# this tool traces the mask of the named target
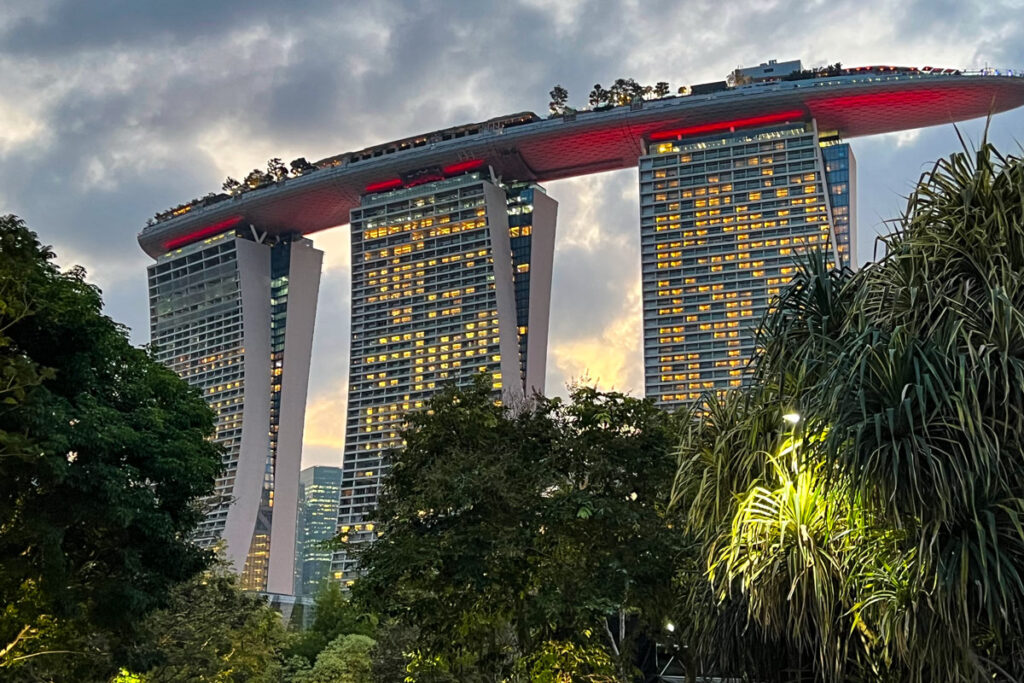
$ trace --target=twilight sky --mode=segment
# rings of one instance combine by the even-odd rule
[[[226,175],[238,177],[272,157],[314,159],[413,134],[523,110],[545,114],[548,90],[557,82],[569,88],[571,105],[582,106],[593,83],[608,85],[617,77],[681,85],[721,79],[736,66],[799,58],[808,66],[830,63],[1024,68],[1024,1],[882,0],[841,1],[733,0],[507,0],[328,2],[154,0],[3,0],[0,4],[0,213],[17,213],[56,250],[62,265],[83,264],[103,291],[109,315],[131,327],[135,343],[148,342],[145,257],[135,236],[152,213],[218,189]],[[642,393],[638,205],[635,170],[549,183],[548,192],[560,202],[547,381],[548,393],[564,393],[566,381],[584,376],[604,387]],[[341,463],[348,360],[348,229],[339,228],[312,236],[326,253],[315,338],[303,465]],[[870,260],[883,220],[897,216],[908,190],[929,163],[960,145],[952,125],[852,141],[859,168],[859,261]],[[1024,109],[995,117],[989,136],[1003,151],[1019,153],[1024,134]],[[984,120],[961,125],[968,138],[980,139]]]

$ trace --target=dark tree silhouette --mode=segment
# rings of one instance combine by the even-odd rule
[[[555,85],[549,94],[551,98],[549,105],[549,109],[552,116],[556,116],[564,114],[566,110],[566,106],[568,99],[568,93],[567,89],[560,85]]]

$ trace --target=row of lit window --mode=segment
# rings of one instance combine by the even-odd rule
[[[477,251],[471,251],[454,254],[437,259],[431,259],[425,262],[407,263],[401,269],[397,268],[391,269],[391,278],[386,277],[389,271],[386,267],[380,271],[371,271],[367,284],[371,286],[377,286],[388,282],[393,283],[410,280],[414,277],[425,277],[427,267],[434,267],[439,263],[444,264],[455,263],[465,259],[470,259],[487,255],[488,250],[482,249]],[[468,261],[465,265],[469,268],[476,264],[472,261]],[[404,272],[404,275],[396,275],[395,272]],[[386,286],[380,291],[387,291]]]
[[[398,335],[392,335],[388,337],[382,337],[378,339],[378,343],[382,344],[407,342],[416,339],[421,339],[425,338],[425,331],[417,331]],[[477,315],[478,320],[465,323],[465,330],[473,330],[486,328],[491,323],[485,318],[498,316],[496,311],[480,311]],[[461,335],[457,334],[453,336],[449,335],[439,337],[442,343],[462,339]],[[367,358],[367,362],[374,362],[374,357],[371,356]],[[497,320],[493,324],[497,329]]]
[[[367,356],[367,363],[382,363],[390,360],[411,359],[421,360],[425,358],[429,362],[435,361],[438,356],[429,354],[438,354],[438,347],[434,346],[430,347],[419,346],[423,342],[417,342],[417,348],[393,352],[376,356]],[[475,354],[468,347],[473,345],[484,347],[498,344],[500,336],[497,331],[493,331],[491,337],[486,337],[482,331],[478,338],[466,340],[467,349],[465,355],[470,356]],[[479,354],[486,353],[485,349],[478,349],[474,352]],[[442,352],[440,358],[444,360],[449,357]],[[447,346],[441,345],[441,350],[447,350]],[[467,336],[473,335],[476,333],[468,333]],[[457,352],[455,357],[459,356]]]
[[[404,232],[416,231],[422,228],[431,228],[422,232],[432,237],[447,234],[475,227],[481,227],[487,223],[483,221],[464,221],[454,230],[450,230],[451,226],[447,226],[451,221],[451,213],[430,217],[425,217],[420,219],[374,227],[376,221],[368,221],[368,226],[363,232],[364,241],[377,239]],[[475,214],[482,217],[486,215],[485,209],[480,209]],[[435,224],[447,227],[441,228],[433,228]],[[434,231],[448,229],[450,232],[436,232]]]
[[[739,222],[735,226],[730,225],[741,218],[736,216],[726,216],[722,217],[705,218],[694,221],[693,225],[701,228],[722,225],[721,232],[729,232],[748,229],[753,230],[765,228],[784,227],[790,225],[790,219],[783,219],[776,221],[752,222]],[[684,226],[681,222],[665,224],[655,226],[655,232],[661,232],[671,230],[679,230]],[[819,222],[825,220],[824,216],[809,218],[804,222]],[[743,218],[747,220],[753,220],[756,215],[752,214]],[[815,213],[814,209],[809,209],[803,213],[810,214]],[[818,211],[825,213],[825,207],[816,207]],[[790,211],[779,212],[780,215],[789,215]],[[757,214],[756,218],[760,218],[762,214]],[[701,216],[706,216],[706,213],[701,213]],[[704,233],[708,232],[705,228]]]
[[[378,250],[371,250],[363,252],[363,262],[378,259],[383,259],[391,257],[400,257],[405,256],[415,251],[423,250],[428,248],[427,243],[423,240],[397,245],[391,248],[386,248]],[[431,243],[429,247],[431,249],[437,248],[435,244]],[[441,263],[448,263],[449,261],[441,259]],[[428,263],[428,265],[436,265],[436,260],[432,263]],[[400,258],[393,263],[401,263]]]
[[[732,183],[720,185],[707,185],[702,183],[696,187],[680,189],[680,198],[685,199],[697,196],[703,196],[707,194],[717,194],[721,192],[728,192],[732,190]],[[798,184],[817,181],[818,177],[817,171],[801,174],[795,163],[787,169],[788,175],[787,179],[790,184]],[[665,190],[674,189],[680,186],[680,179],[673,179],[669,180],[662,180],[652,185],[655,193],[655,201],[667,201],[668,195]],[[718,183],[720,178],[716,176],[709,176],[705,183]],[[751,178],[740,172],[735,181],[750,180]],[[693,177],[687,178],[685,172],[682,177],[689,183],[695,181]],[[765,169],[761,169],[762,173],[766,170],[774,177],[774,169]],[[802,166],[805,162],[796,162]]]
[[[238,381],[238,382],[229,383],[215,386],[216,387],[208,387],[207,393],[211,394],[236,388],[240,388],[242,386],[242,382]]]
[[[766,165],[771,165],[777,163],[783,164],[787,162],[799,161],[810,157],[806,155],[807,150],[799,150],[793,149],[789,155],[772,156],[765,156],[761,157],[755,156],[728,159],[724,158],[714,160],[705,166],[717,165],[718,168],[729,168],[733,169]],[[681,175],[676,172],[668,173],[671,171],[686,170],[679,167],[688,162],[689,158],[680,158],[678,166],[672,165],[662,168],[653,169],[651,177],[655,179],[664,179]]]

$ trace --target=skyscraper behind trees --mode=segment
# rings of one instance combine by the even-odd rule
[[[248,590],[291,593],[293,582],[296,513],[303,426],[313,328],[322,257],[310,240],[293,235],[267,236],[247,228],[234,228],[167,252],[148,268],[152,345],[156,358],[200,390],[217,415],[215,441],[224,447],[224,471],[218,479],[216,491],[206,502],[207,515],[195,538],[204,547],[222,546],[233,569],[241,574],[241,585]]]
[[[402,446],[398,432],[408,412],[420,408],[448,382],[464,383],[483,371],[491,373],[496,398],[513,402],[534,391],[543,391],[557,203],[534,184],[501,185],[477,170],[465,174],[400,189],[368,194],[352,213],[352,337],[346,434],[338,531],[346,547],[335,556],[332,577],[350,583],[359,573],[353,550],[377,538],[374,524],[366,518],[375,509],[383,477],[389,468],[387,453]]]
[[[310,596],[315,594],[330,574],[332,551],[322,544],[334,537],[337,530],[338,510],[342,470],[338,467],[314,466],[305,469],[300,473],[296,538],[294,595],[299,596]]]
[[[740,386],[746,379],[746,366],[754,351],[754,327],[795,271],[794,257],[809,248],[824,247],[838,265],[849,266],[852,225],[849,210],[855,202],[852,151],[837,139],[823,141],[814,122],[795,121],[767,127],[689,135],[651,144],[640,162],[641,239],[644,316],[644,355],[646,395],[664,406],[675,406],[697,400],[702,392]],[[836,171],[826,173],[826,153]]]

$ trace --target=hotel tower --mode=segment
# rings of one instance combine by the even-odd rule
[[[245,590],[291,594],[293,579],[298,481],[313,329],[322,258],[309,239],[289,234],[268,236],[248,227],[227,230],[164,252],[148,269],[152,348],[157,359],[199,389],[216,414],[215,442],[223,446],[223,471],[217,480],[215,493],[205,501],[207,516],[195,535],[202,547],[219,547],[240,577]]]
[[[793,276],[796,256],[808,248],[824,249],[835,263],[849,268],[853,249],[855,162],[848,145],[819,134],[814,121],[797,120],[766,127],[689,135],[654,143],[640,161],[641,234],[645,381],[646,395],[665,407],[677,406],[699,398],[702,392],[741,386],[754,350],[754,331],[772,300]]]
[[[334,556],[333,577],[350,583],[358,574],[355,548],[376,538],[373,523],[366,520],[375,508],[390,452],[403,446],[399,433],[408,412],[418,409],[447,383],[465,384],[482,371],[490,373],[495,394],[510,402],[543,390],[557,204],[537,184],[504,184],[481,170],[368,194],[351,214],[352,263],[352,320],[350,374],[338,529],[347,548]]]

